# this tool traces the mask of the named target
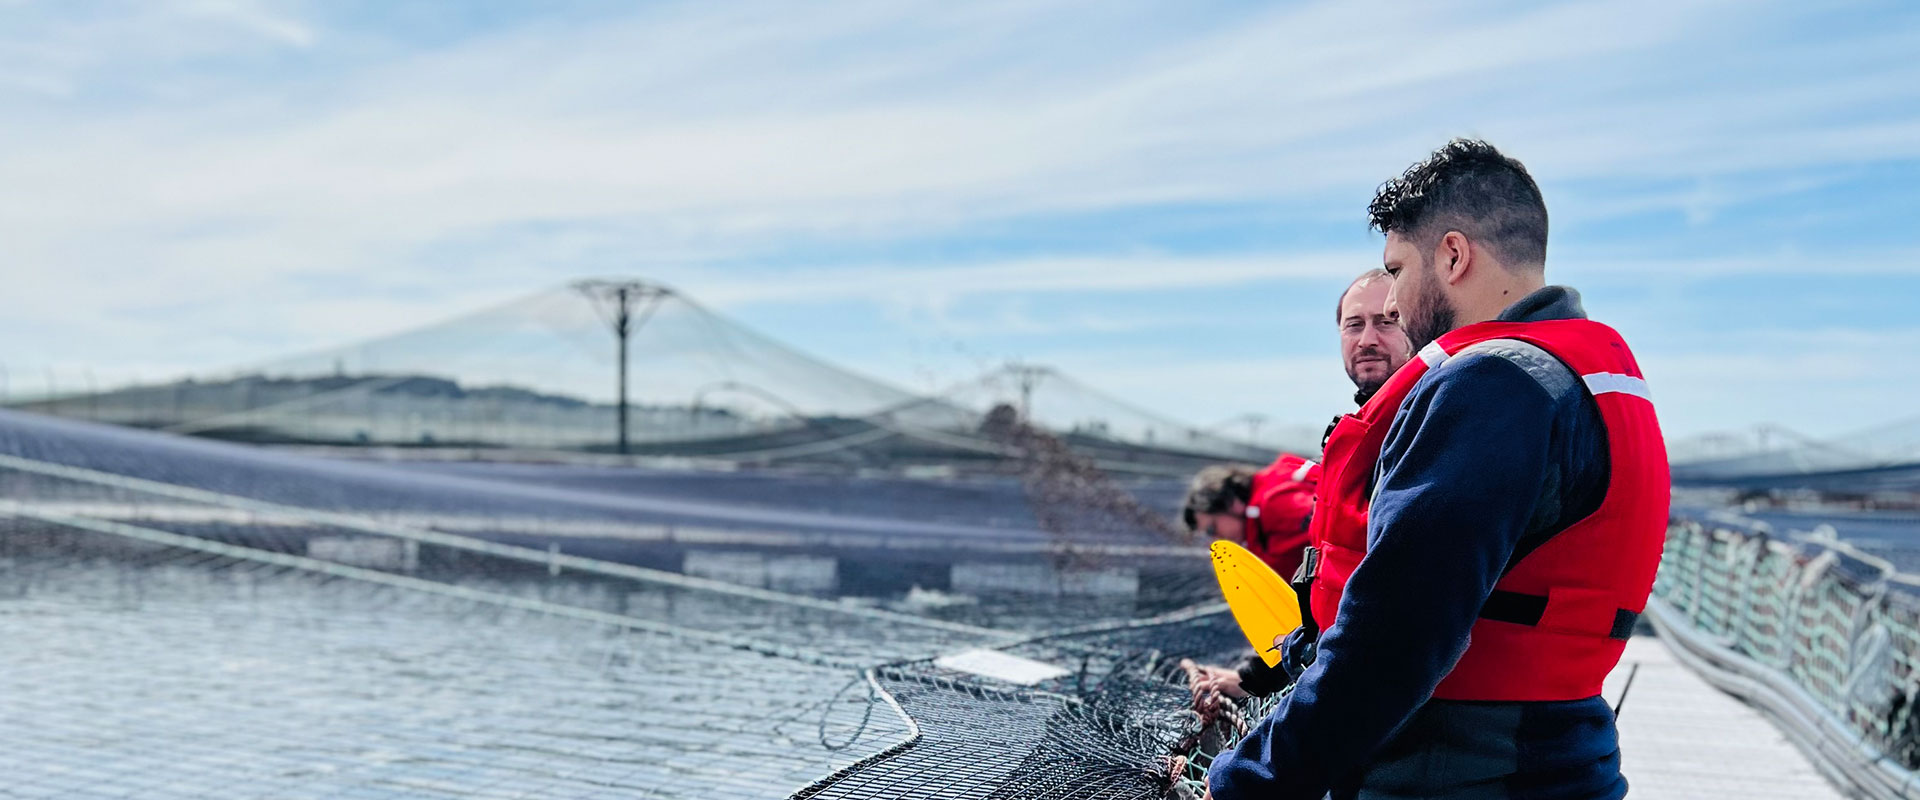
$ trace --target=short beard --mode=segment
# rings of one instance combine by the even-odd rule
[[[1436,281],[1428,280],[1410,308],[1403,306],[1402,313],[1403,327],[1408,336],[1414,353],[1419,352],[1438,338],[1456,328],[1457,310],[1439,288]]]
[[[1357,404],[1363,404],[1383,386],[1387,380],[1391,378],[1391,372],[1378,380],[1361,380],[1350,367],[1347,374],[1356,387],[1355,399]]]

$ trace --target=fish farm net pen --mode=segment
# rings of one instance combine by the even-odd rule
[[[459,482],[395,480],[395,473],[178,439],[30,421],[0,429],[0,633],[10,645],[0,652],[0,772],[12,797],[779,797],[892,751],[931,755],[930,737],[981,738],[1007,726],[991,714],[970,717],[954,731],[912,717],[944,695],[997,705],[1017,696],[1061,720],[1125,731],[1122,774],[1149,788],[1167,748],[1133,729],[1119,699],[1129,681],[1179,695],[1163,658],[1142,644],[1190,627],[1231,644],[1216,607],[1129,623],[1134,612],[1082,614],[1058,595],[1000,604],[898,610],[588,558],[456,531],[505,532],[530,520],[565,525],[619,524],[571,502],[522,493],[504,499]],[[935,665],[938,656],[984,648],[1074,666],[1070,679],[1017,690]],[[1163,578],[1159,603],[1212,593],[1201,560],[1189,559],[1187,573]],[[1042,735],[1018,755],[1064,766],[1076,758]],[[1124,507],[1058,518],[1085,527],[1133,510]],[[501,526],[466,525],[492,514]]]
[[[10,500],[0,502],[0,570],[8,593],[0,617],[10,640],[3,714],[14,721],[0,765],[20,796],[558,796],[769,796],[853,765],[874,748],[893,753],[888,785],[916,782],[953,797],[959,776],[939,776],[940,763],[1019,796],[1032,796],[1034,769],[1067,770],[1077,788],[1096,773],[1128,796],[1153,796],[1168,748],[1180,735],[1183,690],[1167,668],[1174,656],[1136,646],[1185,642],[1182,655],[1231,652],[1239,637],[1215,604],[1197,612],[1044,636],[981,636],[828,608],[604,574],[552,573],[548,565],[415,538],[383,536],[255,509],[245,521],[149,488],[7,468],[0,475]],[[999,646],[1012,654],[1078,665],[1051,689],[1011,689],[936,666],[927,655],[968,646]],[[854,665],[890,658],[849,692]]]

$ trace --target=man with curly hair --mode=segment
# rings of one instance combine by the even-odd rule
[[[1613,712],[1599,694],[1602,680],[1617,662],[1650,592],[1664,537],[1670,490],[1664,444],[1638,364],[1617,332],[1587,318],[1575,291],[1545,283],[1547,213],[1540,191],[1523,165],[1483,141],[1455,139],[1380,188],[1369,210],[1373,227],[1385,234],[1384,267],[1395,275],[1393,299],[1418,355],[1356,413],[1340,420],[1329,439],[1310,535],[1320,559],[1308,595],[1319,634],[1316,658],[1271,713],[1209,770],[1210,792],[1217,798],[1617,798],[1626,795]]]

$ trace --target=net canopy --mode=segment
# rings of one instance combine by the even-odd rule
[[[1049,367],[1016,362],[940,392],[940,397],[961,407],[984,409],[1004,407],[1015,409],[1023,420],[1072,442],[1090,447],[1119,444],[1190,452],[1198,455],[1252,461],[1271,460],[1273,450],[1235,438],[1222,431],[1209,431],[1141,409]]]
[[[1720,487],[1752,491],[1803,490],[1838,494],[1904,496],[1909,502],[1920,493],[1920,417],[1871,427],[1829,439],[1817,439],[1776,427],[1764,426],[1745,433],[1709,435],[1676,442],[1673,447],[1673,477],[1677,486]]]
[[[1270,459],[1273,451],[1177,423],[1129,406],[1047,369],[1009,367],[934,397],[922,396],[789,348],[664,286],[638,281],[588,281],[542,291],[498,306],[400,334],[265,363],[236,373],[83,394],[14,399],[13,406],[39,412],[232,440],[313,445],[611,451],[619,446],[623,352],[628,453],[736,464],[817,464],[848,468],[995,468],[1012,454],[979,431],[994,409],[1017,400],[1031,421],[1054,431],[1111,469],[1166,475],[1189,473],[1205,461]]]

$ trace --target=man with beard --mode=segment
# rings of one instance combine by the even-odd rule
[[[1336,321],[1340,327],[1343,364],[1349,378],[1356,387],[1355,404],[1365,404],[1411,356],[1412,348],[1397,311],[1389,307],[1388,301],[1393,281],[1387,270],[1377,268],[1361,273],[1342,294],[1337,305]]]
[[[1369,210],[1373,227],[1386,234],[1384,265],[1395,277],[1392,299],[1419,354],[1357,413],[1341,420],[1329,439],[1311,534],[1320,558],[1310,591],[1312,615],[1323,629],[1316,658],[1272,712],[1209,771],[1215,798],[1422,797],[1529,798],[1620,798],[1626,793],[1612,711],[1598,694],[1649,595],[1664,536],[1670,494],[1665,449],[1640,370],[1617,332],[1586,317],[1575,291],[1545,284],[1546,210],[1537,186],[1521,164],[1482,141],[1455,140],[1380,188]]]
[[[1283,576],[1293,576],[1301,564],[1320,471],[1318,465],[1294,455],[1281,455],[1271,466],[1258,470],[1248,465],[1217,465],[1201,470],[1190,487],[1183,515],[1188,530],[1243,544]],[[1396,314],[1387,307],[1392,280],[1386,269],[1372,269],[1360,275],[1342,292],[1335,308],[1344,370],[1356,387],[1355,402],[1364,405],[1411,356],[1412,348]],[[1283,687],[1291,678],[1289,672],[1267,667],[1257,656],[1235,669],[1184,662],[1197,710],[1209,715],[1218,709],[1221,697],[1265,696]],[[1301,649],[1289,649],[1288,668],[1297,672]]]

